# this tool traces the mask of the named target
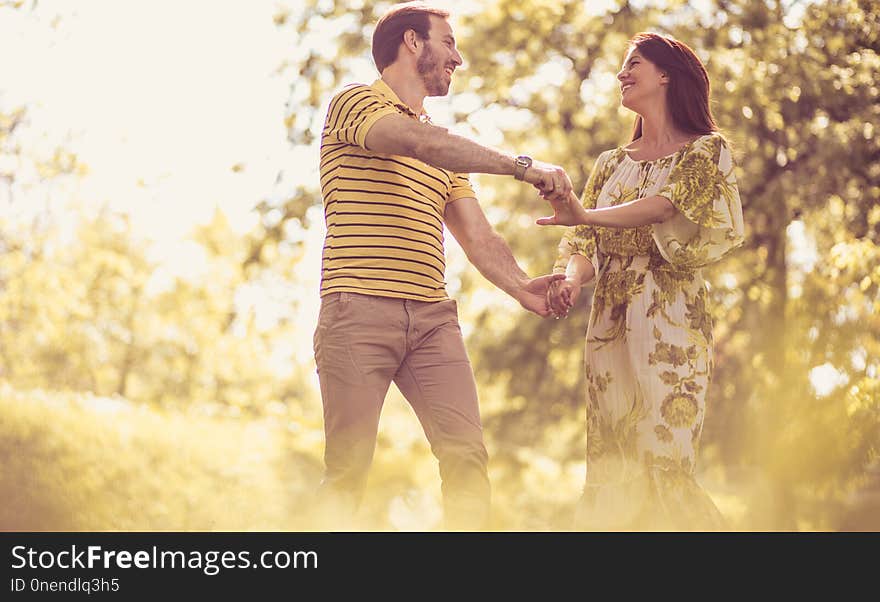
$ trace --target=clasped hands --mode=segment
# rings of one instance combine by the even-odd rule
[[[531,184],[538,190],[541,197],[547,200],[564,201],[572,192],[572,182],[562,167],[550,164],[536,161],[524,172],[523,180]]]
[[[576,225],[586,223],[587,213],[574,193],[571,181],[564,169],[558,166],[539,162],[535,162],[525,173],[524,180],[533,185],[538,191],[541,197],[549,202],[555,213],[552,217],[542,217],[535,221],[539,225]]]
[[[565,278],[552,281],[548,287],[546,299],[549,310],[556,319],[565,318],[576,302],[581,290],[581,285],[570,278]]]

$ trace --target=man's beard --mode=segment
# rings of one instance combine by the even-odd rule
[[[439,68],[438,62],[430,47],[426,44],[423,52],[416,65],[417,71],[422,78],[424,84],[429,96],[444,96],[448,93],[449,85],[444,79],[445,71]]]

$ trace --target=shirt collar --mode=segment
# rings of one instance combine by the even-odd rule
[[[395,106],[411,116],[415,117],[421,121],[430,121],[429,115],[423,110],[419,113],[417,113],[400,99],[389,85],[380,78],[373,82],[372,87],[390,100]]]

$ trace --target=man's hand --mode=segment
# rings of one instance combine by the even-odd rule
[[[535,186],[539,191],[541,196],[548,200],[554,199],[559,200],[566,199],[572,191],[572,184],[570,179],[564,170],[560,167],[553,165],[540,162],[535,162],[524,172],[523,180]]]
[[[520,303],[524,308],[542,317],[546,317],[550,316],[552,312],[548,304],[548,292],[550,285],[554,282],[565,278],[565,274],[552,274],[531,279],[525,282],[517,292],[513,295]]]
[[[545,197],[551,205],[555,214],[551,217],[543,217],[536,220],[537,225],[562,225],[571,226],[585,224],[589,224],[589,213],[581,204],[579,200],[573,192],[569,192],[568,196],[562,199],[554,197]]]
[[[551,311],[556,318],[564,318],[575,304],[580,293],[581,285],[570,278],[566,278],[552,282],[548,288],[547,301]]]

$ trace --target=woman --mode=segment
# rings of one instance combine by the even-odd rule
[[[553,284],[547,298],[557,318],[565,315],[574,304],[582,286],[598,273],[585,347],[587,394],[587,480],[578,520],[580,528],[707,530],[723,528],[720,512],[694,479],[695,462],[705,411],[705,402],[712,365],[712,330],[702,269],[743,243],[742,211],[729,148],[717,130],[709,106],[709,82],[704,66],[687,45],[654,33],[640,33],[631,40],[628,53],[619,74],[623,105],[637,114],[631,143],[600,154],[580,202],[572,194],[567,202],[552,202],[555,216],[536,220],[541,225],[575,225],[563,236],[555,272],[565,272],[568,278]]]

